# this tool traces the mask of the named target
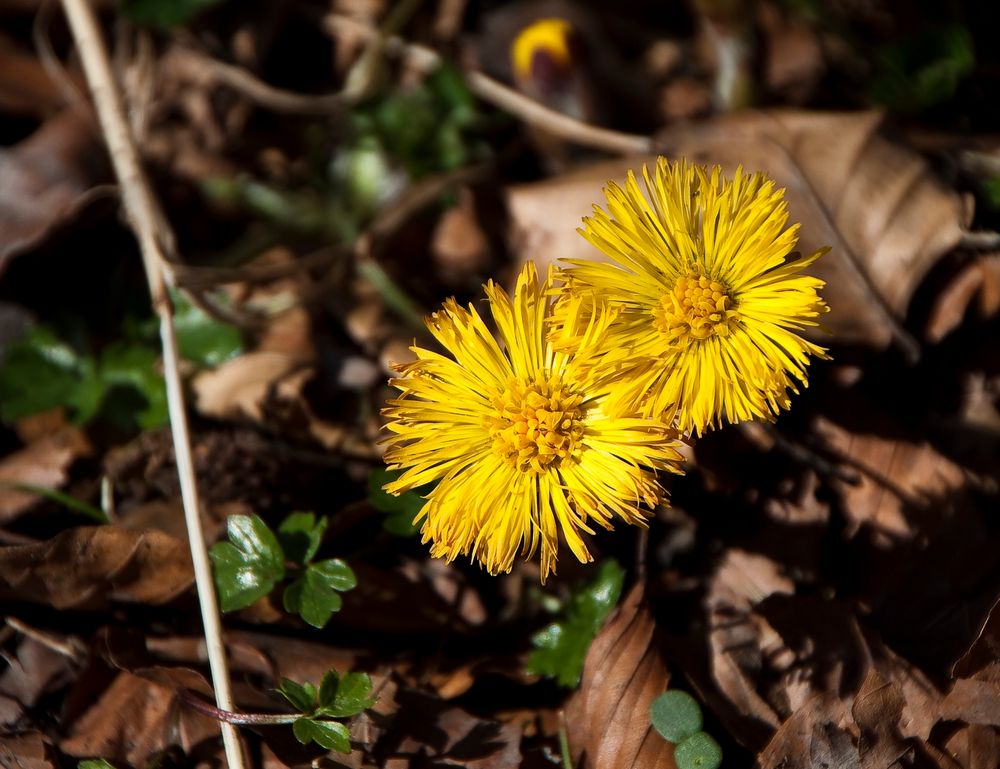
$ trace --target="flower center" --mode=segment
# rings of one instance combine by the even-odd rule
[[[659,305],[653,309],[655,327],[666,335],[671,345],[684,346],[690,343],[707,339],[713,335],[727,336],[739,318],[738,310],[733,309],[734,303],[728,289],[724,284],[703,275],[696,274],[686,277],[680,277],[671,291],[661,296]]]
[[[550,468],[558,467],[561,461],[579,452],[582,447],[583,421],[582,395],[571,390],[556,376],[528,381],[512,378],[503,393],[491,400],[497,415],[486,419],[493,445],[493,450],[507,462],[521,471],[537,475]]]

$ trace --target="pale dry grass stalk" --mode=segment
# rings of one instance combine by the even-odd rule
[[[122,200],[129,220],[140,246],[153,306],[159,318],[169,413],[186,523],[194,567],[209,660],[218,707],[231,712],[234,708],[220,617],[209,558],[199,513],[200,505],[193,463],[184,395],[178,365],[178,347],[173,321],[173,306],[167,289],[164,247],[170,236],[142,168],[103,40],[92,9],[85,0],[61,0],[75,41],[120,187]],[[229,769],[244,769],[245,763],[236,726],[228,723],[220,723]]]

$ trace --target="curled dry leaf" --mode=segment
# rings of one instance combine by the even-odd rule
[[[657,137],[663,153],[672,158],[685,157],[698,163],[723,165],[730,174],[739,163],[749,171],[766,171],[785,189],[792,221],[802,222],[799,249],[806,254],[828,244],[833,249],[811,269],[828,283],[823,295],[832,309],[822,322],[840,344],[862,344],[882,349],[895,337],[912,351],[913,342],[899,327],[915,289],[938,260],[961,241],[966,215],[961,198],[935,179],[927,163],[917,154],[882,137],[880,113],[829,113],[777,110],[733,115],[693,126],[676,126]],[[573,231],[595,203],[603,203],[602,187],[610,179],[622,181],[628,169],[637,169],[653,158],[631,158],[598,165],[540,183],[512,187],[507,195],[519,258],[545,264],[559,258],[594,258],[597,251]]]
[[[649,709],[653,700],[667,689],[670,675],[657,647],[655,622],[644,603],[642,585],[637,585],[608,620],[592,643],[587,655],[580,687],[566,706],[566,724],[574,766],[580,769],[675,769],[674,747],[655,731],[650,722]]]
[[[178,744],[189,754],[196,746],[221,752],[217,742],[219,727],[216,721],[181,705],[174,687],[167,684],[170,678],[154,682],[155,674],[146,677],[122,671],[87,711],[70,726],[68,736],[60,744],[60,749],[68,755],[82,758],[98,756],[112,762],[126,762],[132,766],[144,766],[150,757],[169,746]],[[191,671],[187,671],[186,687],[201,681],[201,688],[211,691],[201,676]]]
[[[725,723],[734,725],[751,744],[763,739],[765,733],[778,726],[781,720],[774,709],[757,691],[757,682],[751,675],[763,668],[765,654],[771,654],[781,645],[778,635],[765,619],[751,609],[772,594],[790,594],[794,592],[794,583],[782,574],[777,564],[764,556],[732,549],[724,557],[710,583],[706,603],[710,626],[709,639],[711,672],[716,684],[727,702],[719,714]]]
[[[94,188],[108,178],[107,158],[89,113],[83,110],[65,110],[47,121],[33,134],[12,148],[0,148],[0,177],[4,180],[0,192],[0,275],[4,272],[10,259],[40,242],[53,228],[79,211],[102,192]]]
[[[109,526],[71,528],[42,543],[0,548],[0,590],[9,597],[49,604],[55,608],[94,608],[106,605],[109,600],[150,604],[164,604],[186,591],[193,581],[191,561],[186,543],[156,530],[135,531]]]
[[[25,638],[17,648],[16,660],[11,660],[11,664],[0,676],[0,694],[11,699],[18,706],[10,708],[10,713],[0,710],[0,726],[9,727],[23,715],[24,709],[34,707],[43,695],[64,686],[72,675],[73,664],[71,658],[32,638]],[[17,714],[15,720],[8,717],[13,714]]]
[[[972,309],[981,319],[990,318],[1000,312],[1000,253],[975,256],[958,271],[936,298],[924,329],[924,336],[927,341],[937,343],[959,326]]]
[[[9,455],[0,462],[0,524],[16,519],[40,500],[40,496],[3,485],[14,483],[57,489],[63,486],[67,479],[67,471],[76,459],[89,453],[90,445],[80,430],[74,427],[66,426],[53,433],[40,438],[26,447]]]

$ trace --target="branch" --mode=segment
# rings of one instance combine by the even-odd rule
[[[173,322],[173,309],[165,279],[166,262],[163,249],[172,250],[172,238],[142,169],[111,68],[108,55],[92,9],[86,0],[61,0],[78,49],[119,184],[125,209],[140,246],[153,306],[159,316],[167,399],[183,504],[216,700],[220,709],[233,710],[233,701],[217,602],[200,515],[200,505],[193,463],[183,390],[178,367],[178,348]],[[229,769],[244,769],[245,763],[235,725],[223,723],[221,727]]]
[[[567,141],[617,154],[647,154],[653,151],[653,140],[647,136],[625,133],[598,127],[563,114],[529,98],[479,71],[466,71],[466,82],[474,95],[512,114],[527,123]],[[407,42],[398,36],[391,36],[384,39],[384,49],[387,55],[403,59],[420,71],[428,73],[442,64],[441,56],[428,47]],[[380,34],[379,30],[339,14],[330,14],[324,18],[324,26],[333,34],[345,28],[369,38]]]

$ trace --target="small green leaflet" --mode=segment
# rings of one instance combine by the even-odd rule
[[[335,750],[341,753],[351,753],[349,729],[343,723],[328,721],[320,721],[305,717],[296,720],[293,724],[293,733],[297,740],[304,745],[313,742],[328,750]]]
[[[371,696],[371,681],[367,673],[347,673],[340,676],[332,669],[323,678],[318,695],[319,701],[318,714],[328,717],[337,718],[354,716],[369,708],[376,702]]]
[[[115,767],[107,761],[103,759],[93,759],[89,760],[85,760],[78,762],[77,769],[115,769]]]
[[[339,611],[342,605],[342,599],[338,593],[355,588],[357,582],[354,572],[340,559],[331,559],[308,565],[305,569],[304,573],[285,589],[283,596],[283,604],[286,611],[297,613],[307,623],[317,628],[322,628],[326,625],[333,613]]]
[[[532,639],[535,649],[529,657],[527,669],[530,674],[540,674],[555,678],[560,685],[573,688],[579,684],[585,658],[590,645],[608,613],[616,604],[620,596],[624,578],[624,570],[617,562],[610,560],[602,564],[594,580],[579,587],[571,596],[565,607],[561,618],[534,635]]]
[[[219,542],[212,547],[210,555],[215,567],[214,574],[222,611],[226,612],[244,608],[271,592],[274,587],[285,575],[284,553],[275,535],[258,516],[233,515],[228,518],[228,530],[229,542]]]
[[[284,518],[277,531],[277,537],[283,549],[286,558],[298,564],[303,565],[312,561],[319,548],[328,523],[328,518],[324,515],[317,520],[315,514],[311,512],[295,512]]]
[[[310,681],[300,684],[287,678],[283,678],[280,686],[279,691],[295,709],[305,714],[313,714],[318,706],[318,693],[316,688]]]

